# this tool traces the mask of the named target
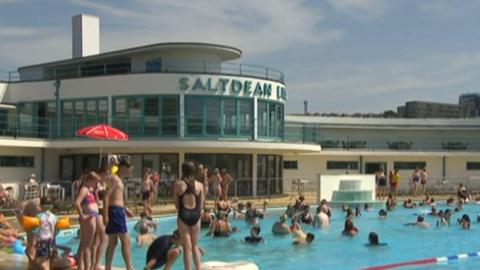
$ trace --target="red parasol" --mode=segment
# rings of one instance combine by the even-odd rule
[[[88,126],[77,130],[76,135],[79,136],[83,136],[96,139],[107,140],[128,141],[128,134],[127,134],[120,130],[105,124],[100,124],[98,125]]]
[[[77,130],[76,135],[81,136],[87,137],[95,139],[105,140],[128,141],[129,135],[120,130],[105,124],[97,124],[99,125],[88,126]],[[101,165],[101,158],[102,154],[103,146],[100,147],[99,164],[99,168]]]

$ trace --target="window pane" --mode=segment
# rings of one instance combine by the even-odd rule
[[[283,168],[286,169],[298,169],[298,161],[289,161],[285,160],[283,163]]]
[[[223,117],[222,117],[224,132],[225,135],[236,135],[237,125],[236,100],[232,99],[224,99],[223,102]]]
[[[178,97],[163,97],[162,100],[162,134],[167,135],[178,135],[178,119],[179,115],[178,102]]]
[[[276,125],[276,136],[279,137],[283,137],[283,130],[284,124],[283,117],[284,115],[283,110],[284,106],[281,104],[277,104],[277,108]]]
[[[338,169],[347,170],[347,169],[356,170],[358,169],[358,162],[356,161],[327,161],[327,170],[334,170]]]
[[[98,123],[107,123],[108,111],[108,100],[106,99],[101,99],[99,100],[98,101]]]
[[[86,114],[87,112],[86,119],[86,125],[92,125],[97,124],[97,100],[87,100],[86,103],[87,108],[86,109]]]
[[[269,129],[268,134],[270,137],[274,137],[277,135],[276,132],[276,108],[275,104],[271,103],[270,103],[268,107],[269,107],[269,114],[268,118],[269,124]]]
[[[161,59],[151,59],[153,60],[148,60],[146,63],[146,71],[149,72],[160,72],[161,70]]]
[[[418,161],[420,162],[405,162],[397,161],[399,162],[394,162],[394,169],[403,170],[413,170],[417,168],[425,168],[426,166],[426,162]]]
[[[199,97],[186,97],[186,102],[187,106],[185,106],[185,111],[187,126],[187,135],[197,135],[202,134],[203,112],[203,98]]]
[[[69,101],[64,101],[63,104],[62,122],[63,126],[62,131],[63,136],[67,137],[75,135],[74,134],[74,130],[73,132],[74,126],[74,113],[73,102]]]
[[[239,107],[240,113],[239,111],[240,123],[240,135],[252,135],[252,119],[253,121],[252,112],[252,100],[239,100]]]
[[[113,125],[118,128],[122,130],[126,131],[127,124],[126,117],[126,99],[124,98],[115,98],[114,100],[114,104],[113,121]]]
[[[467,162],[466,165],[466,169],[469,170],[480,170],[480,162]]]
[[[29,168],[34,167],[34,157],[32,156],[0,156],[0,167],[27,167]]]
[[[129,98],[128,101],[128,110],[129,114],[128,121],[128,127],[127,132],[131,135],[137,135],[141,134],[141,127],[142,105],[142,99],[140,98]]]
[[[159,131],[159,114],[158,116],[159,110],[159,102],[158,97],[151,98],[149,97],[150,98],[145,98],[144,105],[144,134],[147,135],[158,135]]]
[[[210,98],[206,99],[206,133],[210,135],[218,135],[219,133],[219,125],[220,103],[220,99],[215,98]]]
[[[263,102],[259,101],[258,104],[258,114],[257,118],[258,122],[258,136],[267,136],[268,122],[268,116],[267,107],[268,107],[266,102]]]

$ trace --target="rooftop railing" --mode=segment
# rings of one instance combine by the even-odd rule
[[[12,71],[7,74],[0,75],[0,80],[3,78],[8,81],[24,81],[53,80],[99,76],[145,73],[187,73],[243,76],[274,81],[284,83],[284,75],[281,71],[271,68],[248,64],[244,64],[228,62],[189,60],[163,60],[148,66],[144,71],[133,70],[130,62],[116,63],[97,63],[89,65],[72,65],[60,67],[48,68],[49,67],[25,69],[20,72],[16,71]]]

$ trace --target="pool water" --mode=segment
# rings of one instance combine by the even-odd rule
[[[425,229],[403,226],[404,222],[415,222],[417,214],[429,212],[429,208],[404,209],[401,207],[388,213],[388,217],[385,221],[377,218],[379,208],[375,208],[372,212],[362,212],[362,216],[354,218],[355,225],[360,229],[359,235],[353,238],[341,236],[345,218],[345,213],[335,207],[329,229],[319,229],[303,224],[303,230],[314,233],[316,238],[313,244],[299,247],[291,244],[291,236],[275,236],[270,232],[272,225],[284,210],[280,209],[269,210],[265,219],[261,221],[262,235],[268,242],[264,244],[250,245],[239,241],[249,234],[249,226],[242,220],[232,220],[233,225],[239,227],[240,231],[227,238],[213,238],[205,236],[206,230],[202,231],[200,242],[201,246],[206,252],[202,260],[207,261],[217,260],[226,261],[248,260],[256,263],[260,269],[296,269],[300,270],[317,269],[360,269],[366,267],[463,253],[480,251],[480,223],[475,222],[477,215],[480,211],[480,205],[466,205],[462,211],[452,215],[450,227],[436,228],[437,217],[425,215],[426,221],[432,224],[431,228]],[[448,264],[444,264],[404,268],[408,269],[480,269],[480,259],[472,258]],[[157,235],[170,234],[176,226],[176,217],[170,216],[157,219],[158,228]],[[134,243],[136,234],[131,232],[134,265],[136,269],[144,269],[146,248],[137,248]],[[370,248],[365,246],[368,234],[372,231],[378,232],[381,242],[389,243],[387,247]],[[471,230],[464,230],[455,222],[464,213],[469,214],[472,221]],[[72,235],[57,238],[58,244],[64,244],[76,249],[79,241],[74,239]],[[124,267],[119,244],[116,251],[114,259],[114,266]],[[173,269],[183,269],[183,262],[180,257]],[[438,205],[438,210],[447,209],[447,205]],[[135,225],[132,220],[129,224],[129,230]]]

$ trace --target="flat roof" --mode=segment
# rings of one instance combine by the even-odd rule
[[[221,60],[232,60],[241,57],[242,53],[240,49],[234,47],[223,45],[206,43],[184,42],[171,42],[167,43],[158,43],[136,47],[102,53],[84,57],[68,59],[44,63],[20,67],[17,69],[20,70],[30,68],[47,67],[69,65],[90,61],[103,60],[107,58],[122,57],[126,57],[142,53],[179,50],[200,51],[210,51],[220,56]]]
[[[476,128],[480,128],[480,117],[476,118],[378,118],[344,117],[327,117],[307,115],[285,115],[285,121],[299,123],[307,123],[323,125],[354,126],[391,126],[408,127],[406,126],[415,127],[443,127]]]

